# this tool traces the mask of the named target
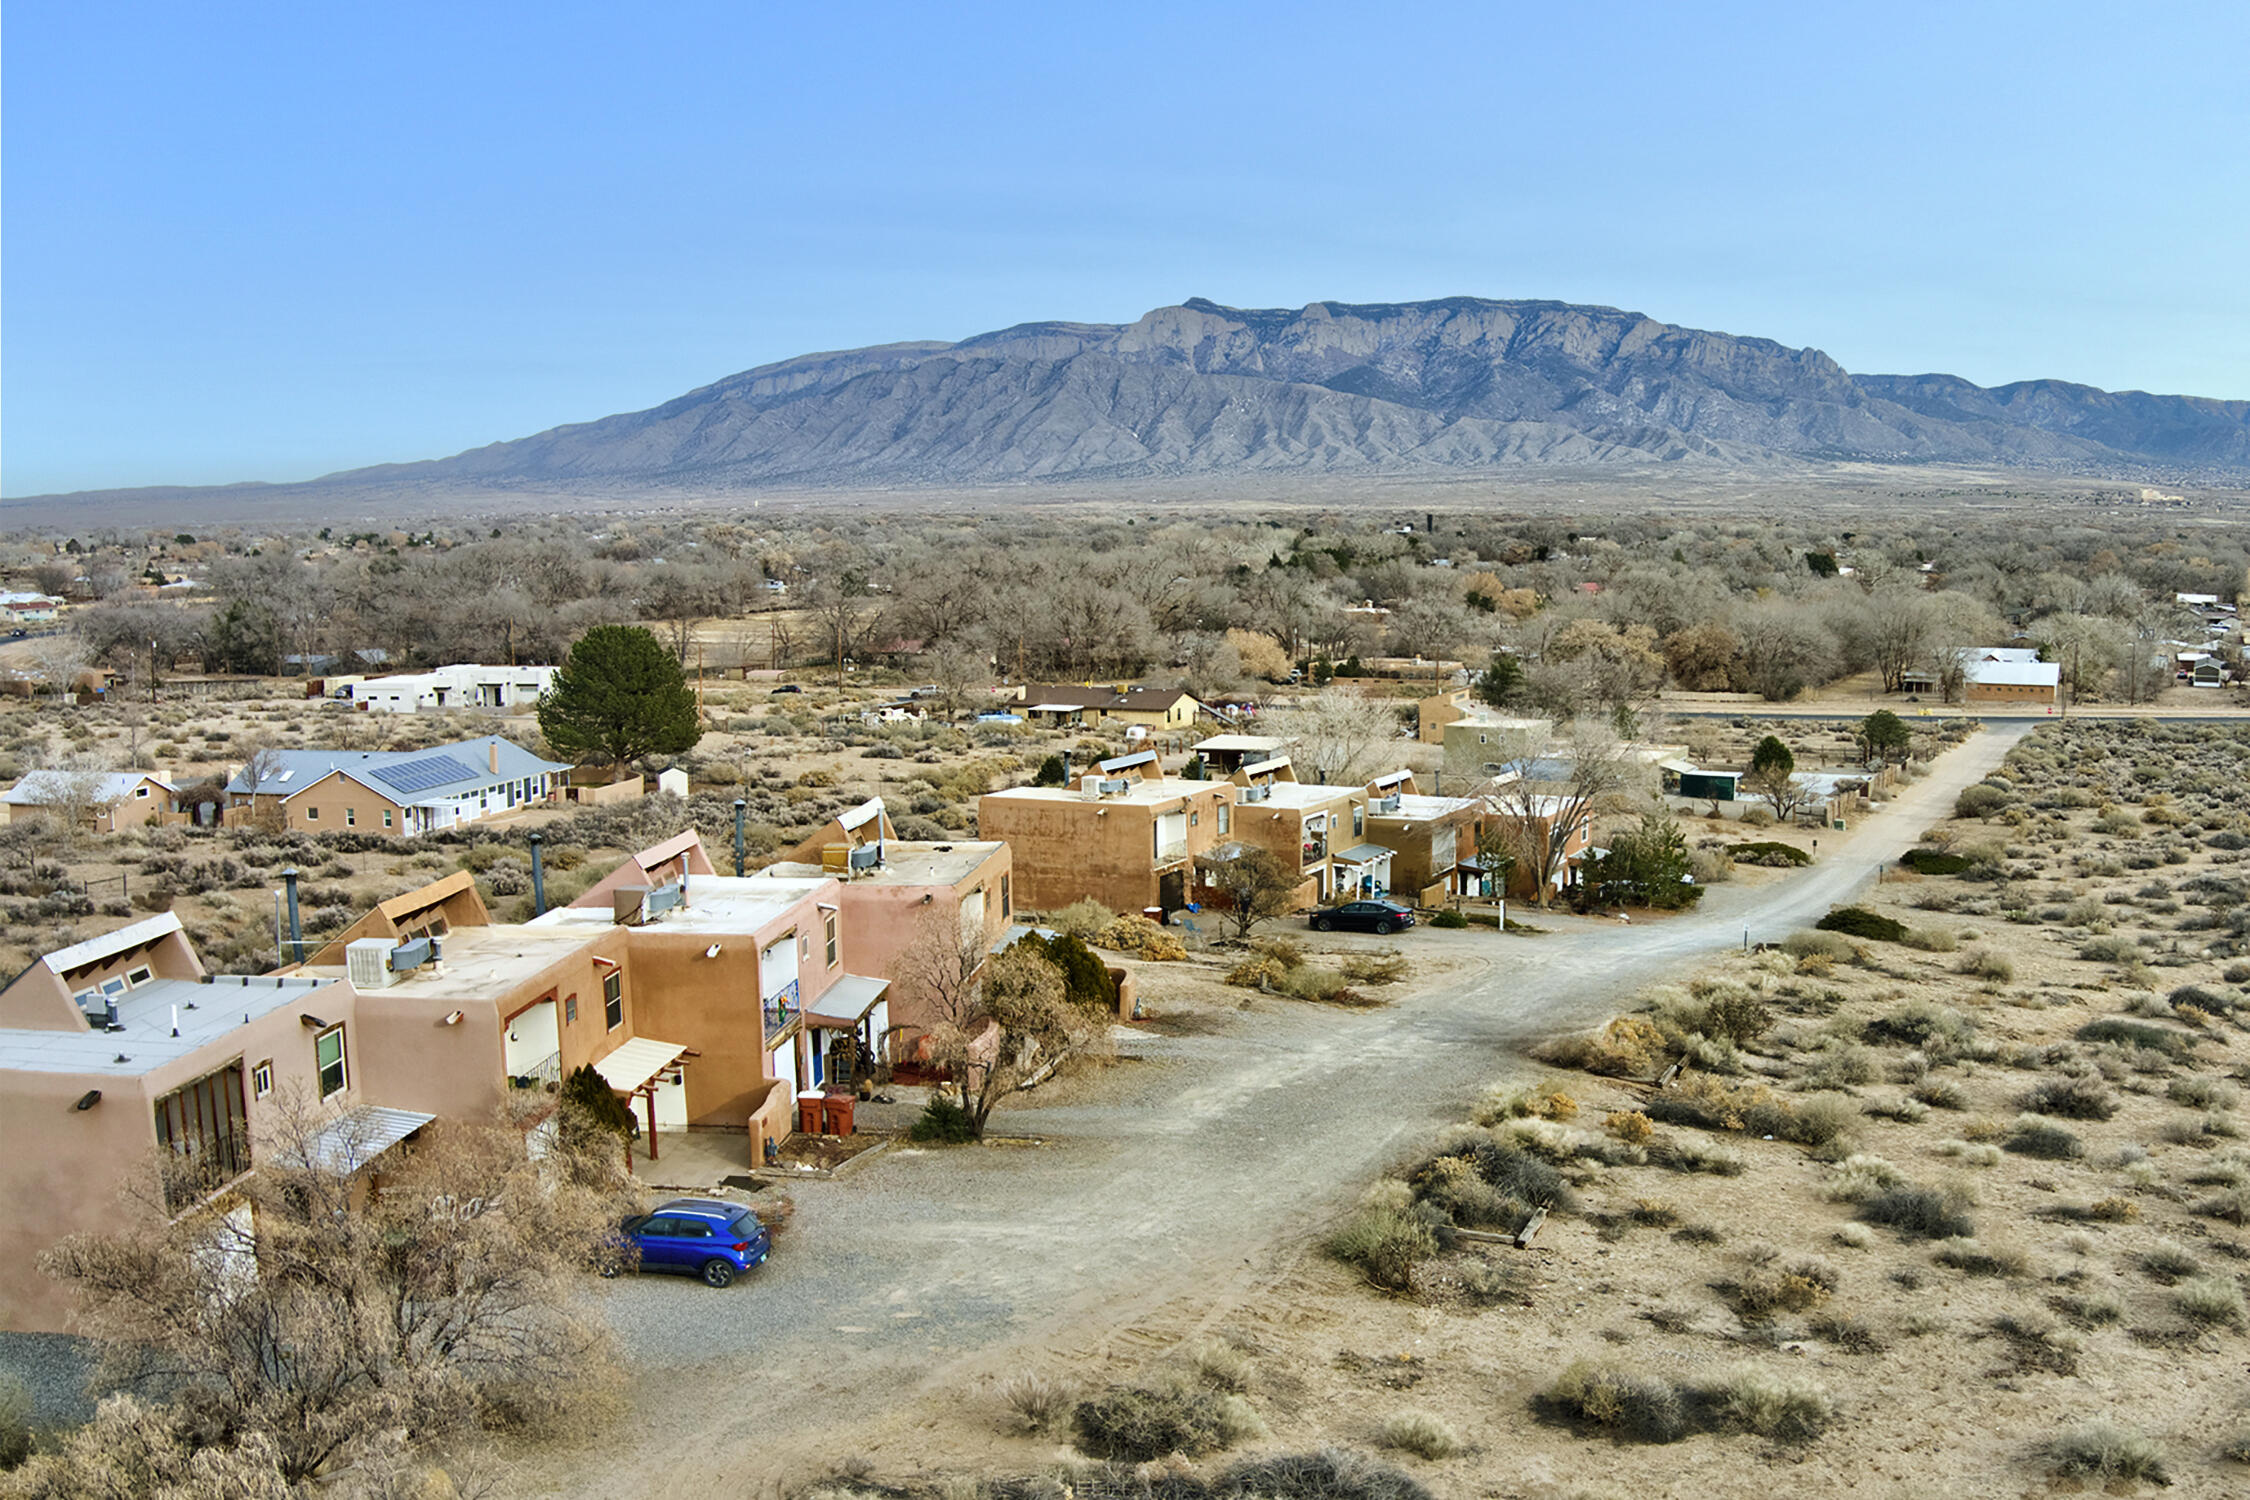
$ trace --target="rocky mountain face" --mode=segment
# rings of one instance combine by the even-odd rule
[[[779,484],[954,484],[1286,472],[1377,475],[1507,465],[1693,464],[1758,465],[1794,460],[2024,464],[2092,472],[2188,469],[2235,477],[2250,470],[2250,403],[2132,394],[2042,380],[1988,389],[1948,376],[1853,376],[1820,351],[1679,327],[1609,308],[1458,298],[1407,304],[1316,303],[1297,310],[1235,310],[1200,299],[1153,311],[1131,325],[1031,323],[953,343],[906,343],[792,359],[732,376],[653,409],[569,426],[428,463],[390,465],[331,477],[346,482]]]

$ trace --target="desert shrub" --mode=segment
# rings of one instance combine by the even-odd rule
[[[1135,955],[1147,961],[1177,961],[1186,958],[1186,948],[1176,934],[1151,919],[1135,913],[1115,917],[1088,941],[1105,948]]]
[[[2175,1079],[2168,1087],[2167,1097],[2174,1102],[2196,1109],[2225,1111],[2233,1109],[2239,1098],[2239,1088],[2227,1079],[2199,1077]]]
[[[1780,841],[1760,841],[1734,845],[1727,852],[1736,863],[1775,868],[1801,867],[1813,863],[1813,855],[1808,851]]]
[[[2201,1216],[2219,1219],[2238,1225],[2250,1225],[2250,1187],[2238,1186],[2224,1189],[2197,1202],[2193,1210]]]
[[[1832,910],[1815,923],[1816,930],[1842,933],[1851,937],[1893,942],[1902,940],[1907,930],[1903,923],[1859,907],[1840,907]]]
[[[2043,1079],[2019,1098],[2019,1107],[2027,1113],[2076,1120],[2108,1120],[2116,1111],[2116,1101],[2099,1078],[2058,1076]]]
[[[1930,1107],[1958,1111],[1966,1108],[1966,1096],[1958,1084],[1946,1079],[1929,1079],[1915,1086],[1910,1092],[1910,1097]]]
[[[1411,972],[1411,963],[1395,949],[1375,952],[1350,954],[1342,958],[1339,965],[1345,979],[1355,985],[1384,985],[1403,981]]]
[[[1439,1460],[1464,1452],[1465,1445],[1453,1428],[1440,1418],[1430,1412],[1415,1410],[1397,1413],[1386,1419],[1377,1430],[1376,1440],[1381,1446],[1405,1451],[1427,1460]]]
[[[1799,959],[1822,958],[1838,963],[1852,961],[1857,955],[1858,949],[1842,934],[1802,929],[1784,938],[1780,946],[1784,952]]]
[[[2028,1115],[2020,1118],[2003,1144],[2009,1152],[2050,1160],[2081,1160],[2087,1154],[2082,1140],[2072,1132],[2052,1122]]]
[[[1898,860],[1900,866],[1921,874],[1938,876],[1957,875],[1970,867],[1971,861],[1966,857],[1935,849],[1916,848],[1905,851]]]
[[[2002,983],[2012,982],[2017,974],[2013,962],[2006,956],[1990,949],[1980,946],[1971,949],[1961,955],[1955,966],[1957,972],[1969,976]]]
[[[2114,1325],[2122,1321],[2125,1314],[2125,1304],[2121,1298],[2112,1293],[2094,1293],[2083,1295],[2063,1295],[2052,1299],[2050,1304],[2068,1320],[2081,1327],[2090,1328]]]
[[[2200,1274],[2203,1268],[2199,1258],[2186,1246],[2172,1239],[2160,1239],[2137,1257],[2140,1268],[2153,1279],[2167,1284]]]
[[[1820,1385],[1801,1376],[1784,1375],[1745,1363],[1729,1370],[1702,1392],[1717,1425],[1742,1430],[1783,1443],[1803,1443],[1816,1439],[1833,1419],[1834,1405]]]
[[[1206,1386],[1219,1390],[1240,1393],[1248,1391],[1253,1375],[1252,1362],[1242,1350],[1224,1342],[1204,1342],[1192,1351],[1191,1360],[1197,1376]]]
[[[1250,1406],[1238,1396],[1198,1390],[1178,1381],[1116,1386],[1078,1403],[1072,1414],[1079,1448],[1096,1457],[1133,1462],[1148,1462],[1178,1453],[1192,1458],[1224,1449],[1263,1432],[1263,1426]]]
[[[1954,814],[1957,818],[1988,819],[2008,807],[2013,799],[2007,789],[1987,783],[1979,783],[1965,788],[1957,796]]]
[[[1784,1266],[1757,1266],[1744,1273],[1734,1286],[1735,1309],[1747,1321],[1765,1321],[1779,1312],[1802,1312],[1821,1305],[1829,1299],[1839,1281],[1836,1273],[1823,1262],[1807,1259]]]
[[[1959,1237],[1946,1240],[1932,1256],[1936,1263],[1969,1275],[2012,1278],[2024,1276],[2029,1271],[2029,1258],[2021,1249],[2010,1246],[1988,1246],[1971,1237]]]
[[[2146,1482],[2159,1485],[2170,1483],[2160,1447],[2154,1441],[2114,1422],[2098,1419],[2073,1428],[2044,1444],[2043,1454],[2052,1472],[2059,1477]]]
[[[1210,1490],[1211,1500],[1432,1500],[1427,1490],[1395,1466],[1361,1454],[1326,1447],[1316,1452],[1261,1457],[1239,1461],[1219,1473]],[[1192,1499],[1193,1491],[1182,1485],[1180,1476],[1167,1475],[1152,1489],[1135,1488],[1132,1492]],[[1079,1490],[1080,1494],[1097,1495],[1105,1491],[1089,1486]]]
[[[1873,1082],[1879,1073],[1876,1055],[1866,1047],[1850,1043],[1831,1045],[1815,1057],[1803,1076],[1804,1086],[1809,1090],[1845,1089]]]
[[[34,1407],[28,1387],[21,1377],[11,1374],[0,1374],[0,1474],[17,1467],[29,1459],[33,1446],[33,1423]]]
[[[1636,1111],[1620,1111],[1609,1114],[1603,1122],[1604,1130],[1630,1147],[1644,1145],[1653,1137],[1654,1128],[1647,1115]]]
[[[1666,1042],[1662,1031],[1650,1021],[1640,1016],[1623,1016],[1612,1021],[1597,1035],[1564,1038],[1538,1049],[1535,1055],[1555,1064],[1613,1076],[1645,1076],[1658,1070],[1658,1059],[1665,1055]]]
[[[1460,911],[1448,909],[1436,913],[1427,925],[1441,929],[1465,929],[1471,925],[1467,916]]]
[[[1671,1383],[1581,1361],[1570,1366],[1540,1398],[1540,1406],[1556,1416],[1601,1430],[1621,1439],[1652,1443],[1670,1443],[1688,1436],[1693,1429],[1683,1396]]]
[[[1284,974],[1277,987],[1280,992],[1296,999],[1315,1002],[1350,1003],[1365,1003],[1364,998],[1348,988],[1344,976],[1335,970],[1307,963]]]
[[[1868,1154],[1853,1154],[1836,1166],[1819,1190],[1819,1197],[1831,1202],[1860,1202],[1905,1183],[1904,1174],[1890,1162],[1879,1156]]]
[[[2090,938],[2079,947],[2078,955],[2082,960],[2100,962],[2128,962],[2138,959],[2142,953],[2136,940],[2119,935],[2098,935]]]
[[[1325,1246],[1331,1256],[1360,1270],[1374,1285],[1401,1290],[1407,1285],[1414,1263],[1437,1253],[1437,1243],[1433,1227],[1409,1210],[1368,1204],[1353,1212],[1329,1237]]]
[[[1076,902],[1048,915],[1043,925],[1053,930],[1077,936],[1083,940],[1092,941],[1115,920],[1116,914],[1098,902],[1090,899]]]
[[[1742,985],[1713,986],[1694,1014],[1696,1029],[1709,1036],[1723,1038],[1738,1045],[1747,1045],[1765,1032],[1771,1024],[1771,1010],[1760,996]]]
[[[2083,1026],[2075,1033],[2079,1040],[2092,1043],[2116,1043],[2177,1058],[2186,1056],[2194,1047],[2197,1039],[2190,1034],[2143,1022],[2131,1021],[2116,1017],[2103,1017]]]
[[[2242,1290],[2233,1279],[2221,1276],[2199,1276],[2186,1279],[2173,1288],[2170,1299],[2173,1309],[2192,1322],[2204,1325],[2222,1325],[2239,1328],[2245,1324],[2247,1310]]]
[[[1288,972],[1274,959],[1262,956],[1253,956],[1234,966],[1222,980],[1226,985],[1251,988],[1268,989],[1278,986]]]
[[[1900,1186],[1880,1193],[1860,1203],[1859,1218],[1892,1229],[1904,1235],[1936,1240],[1973,1236],[1974,1226],[1966,1211],[1967,1205],[1953,1194],[1919,1186]]]
[[[1878,1045],[1896,1045],[1919,1048],[1933,1055],[1954,1052],[1966,1044],[1975,1032],[1975,1022],[1958,1011],[1926,1000],[1913,1000],[1867,1022],[1862,1030],[1863,1040]]]
[[[999,1389],[999,1396],[1017,1426],[1026,1433],[1040,1434],[1050,1432],[1071,1409],[1075,1397],[1072,1387],[1066,1383],[1043,1375],[1027,1373],[1008,1378]]]
[[[1956,951],[1959,942],[1951,931],[1937,928],[1908,928],[1901,940],[1905,945],[1920,951],[1946,953]]]

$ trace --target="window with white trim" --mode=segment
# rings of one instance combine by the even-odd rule
[[[270,1059],[261,1061],[255,1065],[252,1075],[253,1098],[262,1099],[273,1093],[273,1064]]]
[[[316,1063],[320,1098],[324,1100],[344,1090],[348,1085],[348,1071],[345,1026],[339,1023],[317,1034],[315,1041]]]

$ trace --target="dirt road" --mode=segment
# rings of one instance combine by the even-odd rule
[[[842,1431],[1024,1360],[1050,1367],[1081,1362],[1111,1348],[1158,1347],[1256,1297],[1377,1171],[1465,1109],[1530,1040],[1603,1020],[1631,990],[1745,939],[1776,939],[1851,896],[1949,809],[1957,792],[1993,768],[2029,725],[1977,734],[1857,830],[1822,840],[1819,864],[1770,883],[1717,885],[1695,914],[1645,925],[1558,918],[1544,937],[1418,931],[1412,947],[1455,956],[1461,978],[1385,1008],[1356,1012],[1261,1001],[1212,1034],[1146,1040],[1095,1105],[1043,1108],[1033,1117],[1048,1146],[891,1154],[861,1174],[799,1190],[797,1215],[774,1261],[746,1284],[719,1295],[684,1280],[640,1277],[604,1289],[610,1312],[637,1363],[630,1442],[570,1454],[538,1478],[569,1494],[640,1494],[655,1462],[673,1479],[724,1478],[731,1493],[770,1492],[835,1460]]]

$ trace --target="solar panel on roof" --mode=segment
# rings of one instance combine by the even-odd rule
[[[374,769],[370,772],[375,778],[400,791],[414,793],[459,781],[476,779],[477,773],[464,763],[445,755],[433,755]]]

